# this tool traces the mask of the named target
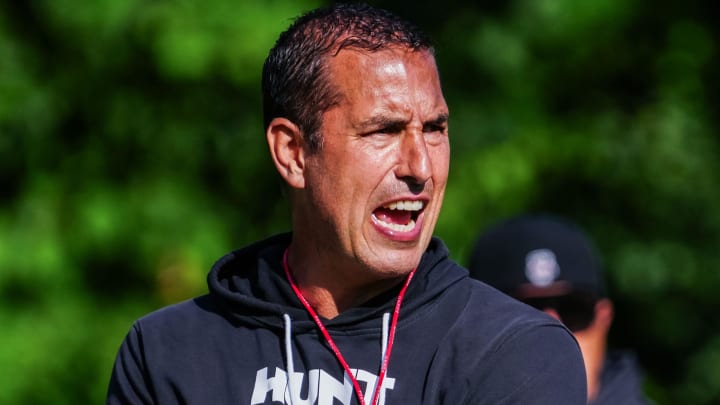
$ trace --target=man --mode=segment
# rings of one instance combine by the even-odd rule
[[[571,334],[559,322],[467,277],[467,271],[450,261],[446,247],[432,235],[444,195],[449,165],[448,108],[444,100],[431,45],[417,29],[389,13],[362,5],[335,5],[302,15],[279,38],[264,65],[263,84],[266,135],[271,157],[287,187],[292,217],[292,234],[277,235],[220,258],[208,276],[210,294],[151,313],[134,324],[118,354],[109,388],[108,403],[187,404],[582,404],[586,395],[581,353]]]
[[[600,259],[595,246],[583,231],[573,224],[556,217],[541,215],[522,215],[499,223],[481,236],[476,243],[469,263],[470,275],[493,286],[510,295],[559,319],[573,332],[579,343],[583,354],[586,370],[589,403],[593,405],[626,405],[645,404],[634,359],[630,353],[607,351],[607,337],[613,318],[613,304],[605,295]]]

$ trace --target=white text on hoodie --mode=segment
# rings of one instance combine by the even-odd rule
[[[268,368],[266,367],[257,371],[251,402],[251,405],[264,404],[269,393],[273,394],[271,398],[272,402],[278,402],[289,405],[333,405],[335,399],[344,405],[350,405],[354,394],[352,382],[345,373],[344,381],[339,381],[322,369],[313,369],[308,372],[308,381],[305,399],[300,397],[302,390],[305,373],[297,372],[293,373],[291,380],[292,390],[287,389],[287,373],[282,369],[276,367],[274,377],[268,377]],[[374,374],[361,369],[351,369],[358,381],[365,383],[364,398],[368,399],[372,398],[378,377]],[[395,379],[387,376],[383,382],[379,397],[378,405],[385,405],[385,391],[394,389]],[[294,398],[290,399],[291,391]]]

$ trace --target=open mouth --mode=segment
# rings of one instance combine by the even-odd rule
[[[425,207],[425,202],[416,200],[402,200],[386,204],[376,209],[373,213],[373,215],[379,225],[390,230],[397,232],[410,232],[415,228],[417,219]]]

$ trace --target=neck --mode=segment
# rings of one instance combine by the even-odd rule
[[[604,363],[604,359],[606,351],[606,344],[603,337],[589,332],[578,332],[575,334],[582,351],[585,364],[587,377],[588,399],[593,400],[597,395],[600,390],[601,380]]]
[[[302,294],[318,315],[326,319],[332,319],[344,311],[362,304],[403,282],[404,277],[376,280],[368,280],[358,276],[365,273],[363,271],[338,271],[337,268],[346,268],[350,267],[339,265],[334,267],[323,265],[317,256],[305,255],[297,251],[301,249],[294,249],[295,243],[289,247],[287,263],[290,275]]]

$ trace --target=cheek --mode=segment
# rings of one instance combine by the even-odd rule
[[[396,159],[392,148],[383,148],[361,147],[348,154],[344,169],[348,177],[353,177],[353,183],[358,185],[357,193],[368,192],[367,188],[373,186],[373,183],[379,183],[391,169]]]
[[[355,205],[361,204],[369,192],[368,188],[371,181],[374,163],[370,163],[362,158],[357,154],[345,154],[342,159],[335,159],[331,162],[327,162],[312,175],[322,191],[324,202],[330,211],[334,211],[336,217],[348,216]]]
[[[446,142],[433,148],[431,154],[433,169],[434,180],[440,185],[445,183],[448,177],[450,160],[450,152],[449,143]]]

